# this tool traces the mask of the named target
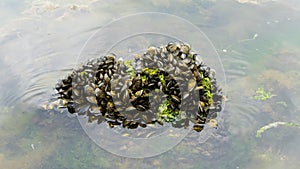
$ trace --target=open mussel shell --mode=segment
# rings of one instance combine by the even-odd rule
[[[114,54],[109,54],[101,58],[92,59],[74,71],[68,76],[60,81],[55,86],[56,98],[64,103],[59,107],[66,108],[71,114],[75,113],[89,117],[87,122],[95,122],[100,123],[105,121],[110,127],[119,126],[130,129],[134,129],[139,127],[144,128],[150,125],[157,123],[161,125],[168,123],[177,128],[188,127],[193,123],[192,128],[199,133],[203,128],[205,123],[213,118],[215,118],[222,108],[222,93],[216,84],[215,71],[203,63],[202,58],[191,50],[191,45],[184,43],[171,42],[166,45],[159,47],[149,47],[147,51],[142,55],[135,55],[134,59],[125,61],[121,58],[117,58]]]

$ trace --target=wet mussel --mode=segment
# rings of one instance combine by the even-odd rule
[[[217,113],[221,111],[222,101],[222,92],[217,86],[215,76],[215,71],[203,63],[201,57],[192,51],[190,45],[169,42],[167,45],[159,47],[149,47],[147,51],[142,55],[137,54],[130,60],[124,60],[121,58],[117,58],[113,53],[96,59],[92,59],[74,71],[64,79],[60,80],[55,87],[55,98],[58,103],[58,108],[67,109],[69,113],[81,115],[88,117],[88,121],[100,123],[105,122],[111,127],[119,125],[129,129],[133,129],[139,127],[147,127],[147,125],[157,123],[161,125],[168,123],[175,127],[187,127],[193,124],[193,129],[198,132],[202,130],[206,122],[217,117]]]

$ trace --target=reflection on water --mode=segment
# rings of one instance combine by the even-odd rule
[[[1,93],[0,104],[1,108],[0,117],[0,168],[179,168],[248,168],[269,168],[276,169],[287,168],[296,169],[300,165],[298,159],[300,152],[298,144],[300,140],[298,128],[283,126],[265,131],[260,139],[255,137],[256,131],[261,127],[276,121],[300,123],[299,108],[299,84],[300,36],[298,32],[299,24],[299,2],[295,0],[281,1],[257,1],[259,4],[239,3],[233,0],[223,1],[154,1],[143,2],[131,1],[90,1],[86,2],[75,0],[66,2],[61,1],[26,3],[20,4],[14,1],[0,2],[1,9],[10,6],[14,11],[2,13],[0,36],[0,85]],[[154,157],[142,159],[135,159],[125,158],[113,155],[100,148],[91,141],[83,131],[76,118],[69,118],[66,113],[59,113],[45,110],[41,107],[50,97],[53,90],[52,86],[73,68],[76,63],[76,58],[81,48],[90,35],[96,30],[110,21],[121,16],[146,11],[155,11],[166,12],[180,16],[190,21],[201,28],[210,38],[216,47],[223,62],[227,79],[227,90],[228,101],[220,124],[216,132],[205,142],[199,143],[197,133],[191,133],[179,144],[171,150],[165,153]],[[276,96],[265,101],[254,100],[253,96],[259,87],[271,89]],[[168,26],[172,29],[176,24]]]

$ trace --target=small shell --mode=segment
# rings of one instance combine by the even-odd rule
[[[198,132],[202,131],[204,127],[204,126],[194,124],[196,125],[193,126],[193,130],[197,131]]]
[[[180,57],[182,59],[184,59],[188,56],[185,54],[181,54]]]
[[[135,95],[137,97],[141,96],[143,94],[143,90],[140,90],[136,92]]]
[[[75,96],[79,96],[80,95],[80,91],[78,89],[74,89],[72,90]]]
[[[183,94],[183,99],[186,99],[189,95],[189,93],[187,92]]]
[[[104,81],[102,81],[106,84],[110,83],[110,79],[111,80],[106,73],[104,76]]]
[[[186,64],[189,64],[191,62],[190,58],[186,58],[182,61]]]
[[[218,124],[218,121],[215,119],[210,119],[208,122],[209,127],[216,128],[217,128]]]
[[[149,47],[147,52],[151,57],[155,55],[156,55],[156,48],[152,46],[150,47]]]
[[[200,105],[203,109],[205,107],[205,103],[201,101],[199,103],[199,107]]]
[[[168,55],[168,60],[171,62],[173,62],[174,58],[175,57],[171,54]]]
[[[117,62],[118,65],[121,65],[123,62],[123,58],[119,58]]]
[[[170,52],[174,52],[180,47],[179,44],[174,43],[170,42],[167,47],[167,50]]]
[[[147,109],[142,105],[138,105],[137,104],[136,109],[140,111],[145,111]]]
[[[140,124],[139,122],[139,126],[143,127],[143,128],[147,127],[147,124],[145,122],[141,122]]]
[[[108,60],[115,60],[116,57],[115,54],[110,54],[106,56]]]
[[[112,96],[110,92],[106,92],[106,93],[108,96]]]
[[[180,51],[184,54],[188,54],[190,50],[190,45],[188,44],[184,44],[181,46],[181,50]]]
[[[90,85],[86,85],[84,88],[84,92],[88,95],[93,95],[94,94],[94,90]]]
[[[86,100],[91,103],[93,104],[97,104],[97,102],[96,97],[92,96],[88,96],[90,97],[86,97]]]
[[[178,62],[177,59],[174,59],[172,63],[173,65],[177,65]]]
[[[113,103],[117,106],[119,106],[123,104],[121,101],[116,101]]]
[[[103,74],[101,72],[99,75],[99,79],[102,80],[103,80]]]
[[[172,95],[171,94],[172,99],[179,103],[180,102],[180,98],[178,96]]]
[[[96,97],[99,97],[101,93],[101,90],[98,88],[96,88],[94,92],[95,92]]]
[[[129,99],[129,94],[128,90],[125,90],[123,94],[123,101],[127,101],[128,97]]]
[[[211,78],[214,78],[216,73],[215,69],[210,69],[210,74]]]
[[[157,64],[158,68],[163,68],[163,64],[164,65],[161,61],[157,61]]]
[[[204,86],[198,86],[194,89],[196,90],[200,90],[204,89]]]
[[[196,54],[194,55],[195,59],[195,63],[197,66],[201,65],[203,61],[201,57],[198,55]]]
[[[196,85],[196,80],[192,79],[191,78],[188,82],[188,91],[192,91],[195,87]]]
[[[128,107],[124,110],[127,111],[129,111],[137,109],[136,108],[132,106]]]

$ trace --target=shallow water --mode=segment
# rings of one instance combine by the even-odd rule
[[[284,168],[295,169],[300,165],[298,158],[300,154],[300,129],[292,126],[280,126],[265,131],[260,138],[256,138],[256,130],[273,122],[292,122],[300,125],[299,89],[300,83],[300,35],[298,31],[300,24],[300,4],[297,0],[253,1],[257,3],[239,3],[233,0],[215,1],[192,1],[186,0],[170,1],[166,0],[160,1],[153,0],[148,2],[124,1],[86,1],[74,0],[72,1],[26,1],[22,3],[15,1],[3,1],[0,5],[1,12],[0,47],[0,90],[0,168],[198,168],[214,168],[221,169],[244,168],[248,169],[261,168],[280,169]],[[67,114],[43,110],[42,106],[50,99],[54,86],[58,79],[65,77],[76,65],[90,57],[102,55],[98,53],[90,53],[81,57],[79,55],[88,38],[101,28],[121,17],[139,12],[161,12],[176,15],[189,21],[203,31],[214,45],[221,59],[221,64],[215,57],[203,56],[204,61],[210,66],[215,68],[219,82],[228,100],[220,118],[218,128],[210,137],[206,137],[199,142],[199,133],[191,132],[177,145],[170,150],[152,157],[142,158],[128,158],[112,154],[95,144],[84,131],[76,118],[70,118]],[[276,96],[264,101],[252,99],[259,87],[262,87]],[[140,49],[149,44],[148,36],[136,38],[142,41]],[[105,33],[106,42],[101,42],[101,47],[115,42]],[[176,23],[166,25],[172,33],[176,28]],[[121,34],[128,30],[116,29]],[[193,37],[185,36],[193,42]],[[227,79],[223,78],[223,71]]]

